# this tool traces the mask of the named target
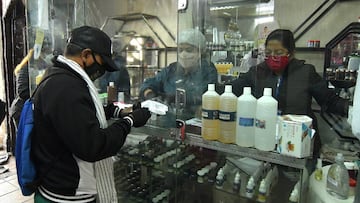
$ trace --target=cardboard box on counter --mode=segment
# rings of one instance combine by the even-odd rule
[[[300,158],[311,156],[311,147],[313,134],[312,127],[312,118],[305,115],[284,115],[279,117],[279,139],[278,152],[282,154]]]

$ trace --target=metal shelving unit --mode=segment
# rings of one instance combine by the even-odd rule
[[[141,13],[132,13],[134,14],[129,14],[114,16],[107,17],[101,28],[102,29],[108,24],[109,20],[116,20],[121,21],[123,22],[118,31],[121,31],[126,24],[130,22],[137,21],[143,21],[145,24],[151,31],[156,37],[164,47],[165,48],[151,48],[146,50],[153,50],[164,51],[165,55],[165,64],[167,64],[167,52],[170,51],[175,51],[178,49],[175,47],[171,47],[167,45],[163,39],[162,39],[157,30],[154,29],[151,22],[153,20],[159,23],[163,29],[170,37],[175,43],[175,37],[166,26],[157,16]]]
[[[278,164],[295,168],[299,169],[303,169],[306,164],[306,160],[304,157],[303,159],[282,155],[276,152],[270,152],[258,150],[254,148],[247,148],[238,146],[234,144],[224,144],[217,141],[212,141],[204,140],[201,136],[193,134],[187,134],[186,136],[185,143],[198,146],[223,152],[236,155],[252,158],[263,161]]]
[[[307,159],[305,158],[299,158],[287,156],[280,154],[276,152],[270,152],[258,150],[254,148],[241,147],[234,144],[224,144],[217,141],[211,141],[205,140],[199,135],[195,134],[187,133],[185,138],[184,143],[205,148],[227,153],[240,156],[247,157],[259,160],[299,169],[304,169],[306,165]],[[154,136],[160,136],[166,138],[172,138],[181,141],[180,137],[178,134],[177,129],[167,129],[159,128],[152,126],[148,125],[141,128],[134,129],[134,132],[140,132],[148,134]]]

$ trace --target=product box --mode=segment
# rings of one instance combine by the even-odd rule
[[[278,152],[282,154],[300,158],[311,156],[311,147],[313,134],[312,127],[312,118],[304,115],[284,115],[279,117],[279,127],[278,131],[279,139]]]

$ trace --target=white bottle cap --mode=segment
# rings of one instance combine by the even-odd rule
[[[266,96],[272,96],[272,88],[264,88],[263,95]]]
[[[216,179],[222,179],[224,175],[223,168],[220,168],[217,174]]]
[[[210,166],[212,169],[216,167],[217,165],[217,163],[216,162],[212,162],[211,161]]]
[[[114,85],[115,87],[114,82],[109,82],[109,86],[114,87]]]
[[[259,191],[261,192],[265,192],[266,190],[266,181],[267,180],[263,179],[260,184]]]
[[[254,183],[255,185],[253,177],[251,176],[247,184],[247,188],[251,188],[254,187]]]
[[[245,95],[247,95],[251,94],[251,87],[244,87],[243,90],[243,94]]]
[[[295,189],[291,192],[291,194],[289,198],[289,200],[293,202],[297,202],[298,200],[298,191],[299,190]]]
[[[318,157],[317,162],[316,168],[321,169],[322,167],[322,160],[323,159],[319,158]]]
[[[230,93],[232,93],[232,86],[230,85],[226,85],[225,88],[225,92]]]
[[[240,181],[240,179],[241,177],[239,172],[237,172],[234,179],[234,183],[239,183]]]
[[[335,161],[342,161],[343,163],[344,159],[343,154],[341,153],[337,153],[336,158],[335,156]]]
[[[214,91],[215,89],[215,84],[208,84],[208,90],[210,91]]]

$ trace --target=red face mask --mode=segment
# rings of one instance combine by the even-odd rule
[[[277,72],[279,72],[285,69],[289,62],[289,58],[286,54],[285,56],[268,56],[265,60],[266,63],[272,71]]]

